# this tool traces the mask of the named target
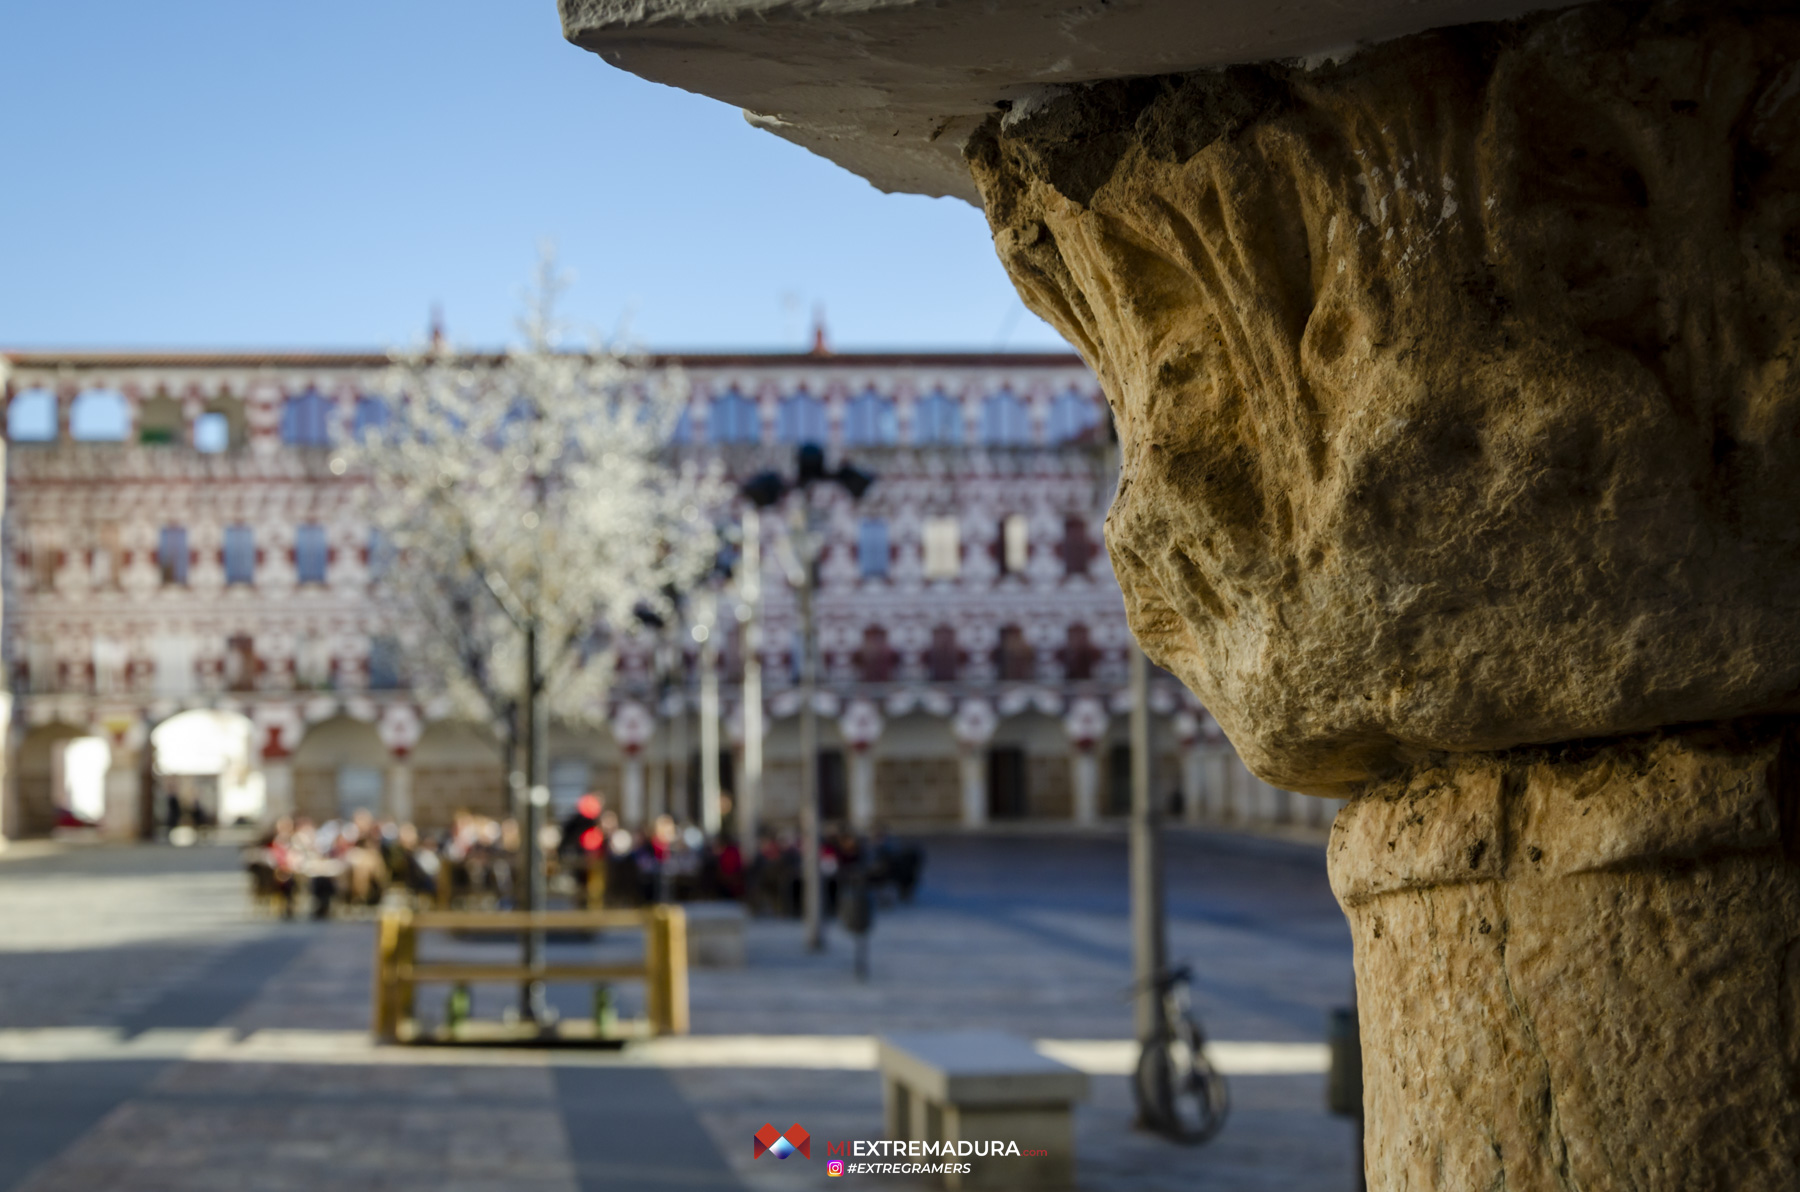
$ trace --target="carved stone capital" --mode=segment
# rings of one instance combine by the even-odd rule
[[[1432,31],[1365,49],[1340,62],[1270,64],[1042,92],[988,124],[968,149],[1001,257],[1027,302],[1070,339],[1102,376],[1122,436],[1124,477],[1107,535],[1134,627],[1149,653],[1195,689],[1259,776],[1289,788],[1328,795],[1407,767],[1429,750],[1491,750],[1800,708],[1800,375],[1800,19],[1788,4],[1598,4],[1508,22]]]

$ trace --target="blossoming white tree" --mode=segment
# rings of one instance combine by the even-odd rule
[[[523,345],[494,355],[459,354],[438,343],[396,360],[386,382],[386,410],[363,427],[342,465],[365,476],[372,520],[388,546],[377,584],[416,687],[446,695],[461,714],[493,726],[507,747],[514,796],[523,796],[528,907],[544,903],[538,832],[546,806],[545,718],[598,726],[603,720],[615,645],[645,608],[661,611],[712,568],[718,548],[711,514],[729,496],[719,475],[674,464],[668,447],[688,391],[681,377],[602,345],[583,351],[563,350],[554,308],[564,284],[546,255],[522,325]]]

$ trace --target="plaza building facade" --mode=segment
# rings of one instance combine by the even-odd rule
[[[375,354],[183,354],[13,353],[0,357],[7,408],[4,640],[12,703],[3,830],[10,837],[48,833],[69,809],[122,837],[149,832],[171,793],[230,818],[296,812],[319,820],[361,808],[438,828],[459,809],[502,816],[511,796],[492,728],[463,722],[416,692],[372,588],[387,560],[338,445],[384,416],[376,390],[389,358]],[[825,527],[816,601],[821,800],[827,820],[899,828],[1012,821],[1092,823],[1127,810],[1128,628],[1100,535],[1116,469],[1105,400],[1093,375],[1071,354],[830,354],[685,355],[648,361],[684,374],[690,397],[670,452],[720,462],[735,479],[792,466],[797,445],[815,442],[879,478],[859,500],[833,485],[813,494]],[[679,625],[657,640],[625,637],[604,730],[552,725],[549,781],[559,805],[594,787],[614,793],[629,822],[667,812],[692,820],[699,804],[699,644]],[[1152,672],[1156,790],[1190,818],[1323,824],[1332,807],[1270,788],[1244,770],[1208,715],[1172,677]],[[766,705],[760,822],[778,828],[798,818],[800,618],[782,558],[787,518],[763,511],[759,658]],[[741,781],[744,657],[737,608],[727,590],[714,643],[722,698],[720,775],[728,792]],[[240,744],[195,761],[197,720]]]

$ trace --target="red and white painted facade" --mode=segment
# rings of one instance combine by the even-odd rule
[[[4,647],[15,705],[6,833],[45,831],[55,802],[54,741],[101,734],[114,746],[106,820],[121,835],[142,828],[155,778],[145,747],[150,727],[190,708],[222,709],[249,717],[270,808],[323,816],[357,804],[435,825],[460,806],[498,812],[505,799],[499,759],[486,735],[420,703],[382,659],[383,624],[370,595],[371,534],[331,445],[349,434],[388,360],[380,355],[14,353],[0,358],[8,416]],[[687,375],[692,398],[674,451],[719,456],[738,478],[767,467],[791,469],[795,442],[819,440],[880,478],[859,503],[834,486],[816,497],[828,505],[817,602],[827,748],[843,759],[825,768],[827,814],[899,825],[1015,817],[1090,820],[1119,810],[1115,749],[1122,740],[1128,636],[1120,594],[1099,544],[1111,473],[1103,394],[1074,355],[809,355],[663,357]],[[647,647],[623,658],[608,730],[553,731],[551,785],[617,790],[632,813],[685,812],[696,729],[693,672],[673,693],[654,691]],[[1328,809],[1268,788],[1245,773],[1193,698],[1166,676],[1155,685],[1160,786],[1197,815],[1320,821]],[[777,826],[797,810],[794,669],[798,616],[778,562],[782,518],[766,514],[762,655],[768,713],[763,820]],[[727,741],[742,742],[736,633],[722,649]]]

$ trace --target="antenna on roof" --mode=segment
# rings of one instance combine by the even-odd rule
[[[813,344],[811,350],[811,355],[820,357],[831,355],[831,350],[828,344],[824,312],[824,308],[821,304],[815,307],[813,334]]]
[[[445,337],[442,307],[440,303],[432,303],[429,327],[429,339],[431,348],[435,351],[444,347]]]

